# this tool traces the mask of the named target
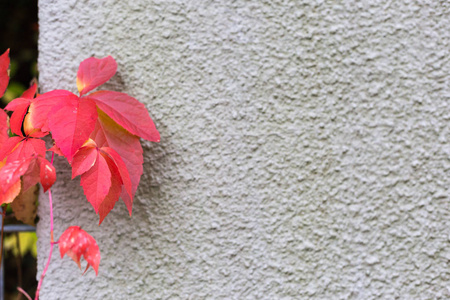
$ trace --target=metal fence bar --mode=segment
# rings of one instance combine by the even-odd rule
[[[4,233],[25,232],[33,232],[37,229],[35,227],[27,225],[15,224],[11,224],[9,225],[4,225]],[[2,255],[0,271],[0,300],[4,300],[4,253],[3,251]],[[0,229],[3,221],[2,214],[2,209],[0,206]]]
[[[13,224],[9,225],[5,225],[4,227],[4,231],[5,233],[22,232],[33,232],[37,229],[34,226],[17,224]]]

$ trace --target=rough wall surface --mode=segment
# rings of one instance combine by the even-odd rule
[[[103,255],[98,278],[90,270],[84,277],[69,258],[60,259],[56,252],[43,287],[42,299],[450,299],[450,52],[450,9],[447,1],[259,1],[39,0],[39,62],[41,93],[58,87],[76,91],[75,78],[78,63],[87,57],[113,55],[119,63],[118,73],[106,88],[127,92],[146,104],[162,135],[161,144],[142,143],[145,151],[145,168],[131,220],[121,202],[98,228],[98,218],[87,202],[77,180],[67,184],[71,174],[67,164],[58,159],[58,182],[54,190],[57,238],[68,225],[80,224],[97,239]],[[48,205],[43,196],[39,212],[39,273],[48,254]]]

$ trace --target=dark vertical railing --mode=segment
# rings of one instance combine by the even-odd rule
[[[13,224],[9,225],[4,225],[4,235],[5,233],[26,232],[33,232],[35,231],[35,227],[27,225],[16,224]],[[0,272],[0,300],[4,300],[4,253],[2,253],[2,258]],[[1,212],[2,212],[2,208],[0,206],[0,229],[3,221],[4,221]]]

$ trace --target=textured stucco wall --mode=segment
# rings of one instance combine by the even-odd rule
[[[121,202],[99,228],[96,215],[84,197],[78,180],[67,184],[71,173],[66,163],[59,159],[58,183],[54,189],[57,237],[69,225],[80,224],[98,240],[103,257],[98,278],[91,271],[83,277],[71,260],[54,256],[42,293],[43,299],[450,299],[450,52],[450,9],[447,1],[256,1],[40,0],[39,70],[42,92],[61,87],[75,91],[75,75],[79,62],[87,57],[113,55],[119,63],[118,74],[107,87],[128,93],[145,102],[161,133],[161,144],[143,143],[146,169],[135,201],[133,218],[129,218]],[[48,207],[44,195],[39,211],[39,273],[48,256]]]

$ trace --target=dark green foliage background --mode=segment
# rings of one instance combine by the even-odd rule
[[[13,99],[20,96],[23,91],[29,87],[31,81],[38,76],[37,67],[38,13],[37,0],[0,0],[0,54],[7,50],[6,49],[10,48],[11,67],[10,82],[7,91],[0,102],[0,107],[4,108],[6,104]],[[5,299],[25,299],[24,297],[18,298],[18,296],[16,288],[18,284],[18,258],[9,250],[5,255]],[[33,297],[37,284],[36,279],[36,259],[29,253],[22,257],[22,287]],[[6,224],[12,219],[8,217]]]

